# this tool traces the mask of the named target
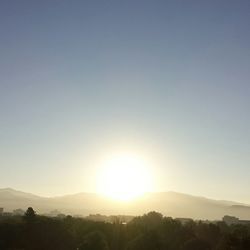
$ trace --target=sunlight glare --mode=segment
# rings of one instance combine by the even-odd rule
[[[149,171],[147,166],[144,161],[136,157],[128,155],[122,155],[120,156],[116,156],[109,160],[104,164],[103,168],[99,177],[100,178],[98,182],[99,186],[99,192],[113,199],[117,200],[126,201],[131,200],[137,197],[142,195],[151,189],[151,183]]]

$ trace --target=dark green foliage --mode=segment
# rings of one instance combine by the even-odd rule
[[[190,221],[183,225],[180,222],[169,217],[164,217],[160,214],[156,212],[151,212],[145,215],[139,217],[135,217],[131,222],[125,225],[118,220],[113,223],[97,222],[76,218],[69,216],[65,218],[50,218],[37,215],[32,208],[28,208],[24,216],[0,217],[0,250],[102,250],[250,250],[250,225],[237,225],[227,226],[224,222],[212,223],[207,223]]]
[[[83,241],[84,242],[80,245],[79,250],[109,250],[108,244],[104,235],[104,234],[98,231],[94,231],[94,232],[89,233],[84,237]]]
[[[34,208],[30,207],[26,210],[25,215],[25,217],[29,218],[33,218],[31,219],[35,218],[36,214],[36,212],[32,209]]]
[[[24,219],[28,222],[32,222],[34,221],[36,217],[36,213],[33,209],[32,207],[29,207],[26,211],[24,215]]]
[[[154,250],[165,249],[160,245],[162,245],[159,237],[156,231],[148,231],[144,233],[139,235],[134,239],[129,242],[128,243],[126,249],[127,250]]]
[[[200,239],[194,238],[192,239],[191,239],[184,243],[183,248],[181,249],[186,250],[210,250],[211,248],[209,244],[205,241]]]

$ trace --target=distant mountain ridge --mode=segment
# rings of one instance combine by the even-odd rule
[[[177,217],[185,217],[197,219],[201,219],[216,220],[220,219],[225,215],[230,215],[238,217],[242,219],[250,219],[250,205],[244,204],[238,202],[215,200],[181,193],[173,192],[148,193],[143,196],[138,198],[131,202],[123,202],[115,201],[94,193],[81,193],[69,195],[48,198],[39,196],[33,194],[15,190],[10,188],[0,189],[0,207],[3,207],[5,211],[11,211],[18,208],[26,209],[27,207],[31,206],[40,213],[45,213],[57,209],[63,213],[70,214],[87,215],[97,213],[107,215],[121,214],[132,215],[140,215],[153,210],[161,213],[166,216]]]
[[[0,197],[5,194],[6,195],[12,195],[18,197],[28,198],[31,199],[42,198],[42,197],[29,193],[24,192],[15,190],[16,189],[8,188],[2,188],[4,189],[0,189]]]

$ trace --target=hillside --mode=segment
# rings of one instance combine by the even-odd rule
[[[57,209],[63,213],[87,215],[97,213],[108,215],[113,214],[139,215],[154,210],[159,212],[166,216],[177,217],[188,217],[196,219],[208,219],[212,220],[217,219],[221,219],[225,214],[236,216],[242,219],[250,219],[250,206],[236,202],[215,200],[181,193],[174,192],[148,193],[132,202],[122,202],[114,201],[94,193],[81,193],[57,197],[48,198],[42,197],[8,188],[0,189],[0,207],[3,207],[7,211],[12,211],[13,209],[20,208],[25,209],[29,206],[31,206],[40,213],[46,213],[52,210]]]

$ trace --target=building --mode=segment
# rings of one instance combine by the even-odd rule
[[[222,220],[228,225],[237,224],[245,225],[250,224],[250,220],[240,220],[239,218],[232,216],[225,215]]]
[[[176,218],[174,219],[178,221],[183,225],[184,225],[188,223],[194,221],[190,218]]]
[[[17,209],[13,210],[13,215],[19,216],[23,216],[25,213],[26,212],[22,209]]]

